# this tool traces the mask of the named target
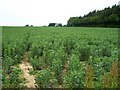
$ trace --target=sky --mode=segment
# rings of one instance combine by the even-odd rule
[[[63,25],[67,24],[67,22],[70,17],[81,16],[82,16],[89,13],[90,11],[97,10],[101,10],[105,8],[106,7],[110,6],[110,7],[118,3],[120,0],[0,0],[0,26],[25,26],[27,24],[37,26],[41,26],[48,25],[50,23],[62,23]]]

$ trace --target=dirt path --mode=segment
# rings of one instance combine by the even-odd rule
[[[19,64],[20,68],[23,72],[23,75],[26,80],[26,82],[25,87],[30,88],[35,88],[35,77],[34,76],[29,74],[29,70],[34,68],[30,65],[30,63],[24,61],[23,60],[21,64]]]
[[[30,88],[35,88],[35,77],[34,76],[29,74],[29,70],[31,70],[32,69],[33,71],[33,67],[31,66],[27,59],[28,59],[26,55],[25,53],[25,55],[22,62],[19,64],[20,69],[23,71],[23,76],[26,80],[25,87]]]

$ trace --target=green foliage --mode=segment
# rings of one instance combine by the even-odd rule
[[[39,46],[35,47],[33,46],[31,50],[32,52],[32,58],[33,58],[37,56],[37,58],[38,58],[43,55],[44,49],[44,47],[43,46]],[[37,43],[36,42],[36,44],[37,44]]]
[[[81,65],[79,59],[76,57],[78,56],[72,55],[68,64],[69,65],[68,69],[71,71],[77,70],[81,69],[80,66]]]
[[[41,28],[35,27],[23,27],[25,28],[19,27],[4,27],[3,34],[3,42],[2,46],[3,46],[2,50],[3,62],[2,61],[3,66],[3,70],[2,72],[4,77],[2,79],[3,83],[3,87],[9,88],[10,87],[22,87],[21,82],[22,82],[19,78],[20,71],[17,69],[14,70],[13,68],[16,64],[20,63],[23,58],[23,54],[24,55],[26,51],[28,54],[28,62],[32,65],[34,69],[31,73],[35,75],[36,80],[36,84],[41,88],[61,88],[59,87],[68,88],[91,87],[100,88],[105,86],[101,84],[102,78],[110,76],[110,78],[112,74],[107,74],[110,72],[115,70],[113,68],[111,71],[111,67],[113,62],[118,60],[118,45],[119,45],[117,41],[118,39],[118,29],[116,28],[99,28],[67,27],[39,27]],[[117,87],[116,82],[116,77],[115,79],[111,79],[109,80],[113,82],[115,81],[111,87]],[[92,18],[95,14],[96,12],[95,10],[93,14],[91,11],[90,15]],[[86,73],[87,64],[88,65],[90,66],[87,71],[89,71]],[[95,22],[98,17],[94,17]],[[94,76],[90,82],[89,79]],[[94,73],[91,73],[93,69]],[[88,20],[86,15],[86,20]],[[78,17],[75,21],[79,19]],[[20,32],[18,33],[15,32]]]
[[[66,52],[69,56],[74,48],[75,42],[69,39],[70,40],[66,40],[64,43],[64,48],[65,54]]]
[[[40,70],[46,66],[45,61],[41,58],[39,58],[35,57],[34,59],[32,58],[28,61],[30,62],[34,69],[35,70]]]
[[[3,65],[3,67],[2,67],[5,73],[6,72],[8,74],[12,73],[11,72],[11,67],[14,63],[14,60],[10,57],[5,57],[2,63]]]
[[[60,75],[62,70],[63,64],[62,66],[62,61],[59,59],[54,59],[52,62],[51,70],[55,73],[55,76],[58,80],[60,77]]]
[[[80,70],[73,70],[75,71],[71,71],[67,74],[63,76],[63,81],[62,86],[65,88],[83,88],[84,86],[84,77],[83,79],[84,75],[84,71]]]
[[[38,74],[36,78],[36,82],[39,87],[42,88],[46,88],[50,87],[50,70],[48,69],[43,70],[45,69],[41,70]]]
[[[83,79],[84,75],[83,65],[81,64],[80,63],[79,59],[76,57],[78,56],[72,55],[68,64],[68,70],[67,74],[66,74],[62,77],[63,83],[62,84],[64,88],[76,88],[81,87],[81,88],[85,86],[83,85],[84,83],[84,77]]]
[[[90,53],[90,48],[87,48],[87,45],[86,47],[80,48],[79,50],[80,56],[79,54],[80,61],[87,61],[89,59]]]
[[[13,68],[11,69],[11,72],[9,76],[6,76],[6,74],[3,74],[3,77],[2,77],[3,88],[21,88],[21,83],[22,83],[22,80],[19,78],[19,74],[21,74],[22,73],[20,69],[17,68]],[[4,75],[5,75],[5,76]]]
[[[79,26],[97,26],[101,27],[99,26],[106,27],[120,27],[119,25],[120,23],[119,24],[120,20],[120,12],[119,14],[120,9],[119,5],[113,5],[111,8],[109,7],[102,10],[98,10],[98,11],[95,10],[91,12],[86,15],[85,14],[82,18],[81,16],[79,17],[70,17],[70,19],[68,21],[67,25],[70,26],[78,27]]]

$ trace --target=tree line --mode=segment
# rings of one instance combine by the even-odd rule
[[[102,10],[97,10],[97,11],[95,10],[91,12],[89,12],[86,16],[85,14],[82,18],[82,16],[76,17],[70,17],[67,23],[67,26],[77,27],[82,26],[90,26],[105,27],[120,27],[120,5],[114,5],[110,8],[111,7],[108,7]]]

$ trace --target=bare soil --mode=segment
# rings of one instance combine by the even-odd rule
[[[27,88],[35,88],[36,84],[35,86],[35,76],[34,75],[30,75],[29,73],[29,69],[30,71],[32,69],[33,71],[33,68],[28,61],[27,54],[26,52],[23,58],[23,60],[19,65],[20,68],[23,72],[23,76],[26,80],[26,82],[24,86]]]

